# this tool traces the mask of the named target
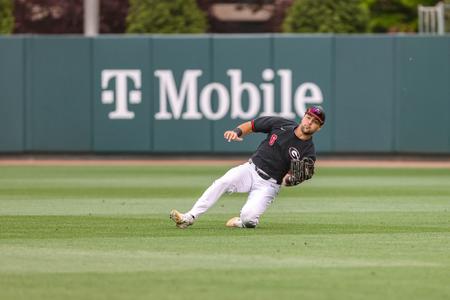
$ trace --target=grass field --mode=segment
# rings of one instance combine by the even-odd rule
[[[314,178],[300,187],[283,189],[256,229],[231,229],[223,226],[227,219],[237,215],[245,200],[244,194],[225,195],[212,210],[187,230],[178,230],[168,218],[169,209],[187,210],[210,183],[226,171],[229,167],[95,166],[0,166],[0,299],[293,299],[450,299],[450,169],[412,169],[320,168]]]

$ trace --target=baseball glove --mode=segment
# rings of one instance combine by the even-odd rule
[[[285,181],[286,186],[292,186],[297,185],[308,179],[312,178],[314,171],[314,160],[308,157],[306,157],[301,160],[292,160],[289,173],[290,175]]]

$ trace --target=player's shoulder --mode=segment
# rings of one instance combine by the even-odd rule
[[[254,120],[257,121],[267,123],[269,123],[275,126],[296,126],[299,124],[293,120],[292,120],[277,116],[263,116],[258,118]]]

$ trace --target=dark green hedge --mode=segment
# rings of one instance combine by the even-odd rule
[[[12,0],[0,0],[0,34],[8,34],[12,33],[14,26],[14,20],[12,10],[13,9]]]
[[[207,29],[207,24],[206,17],[203,12],[199,9],[195,0],[130,0],[129,12],[127,18],[127,33],[204,33]]]
[[[416,32],[418,24],[418,5],[433,6],[437,4],[440,0],[385,0],[381,1],[377,0],[363,0],[364,4],[368,7],[371,15],[368,28],[370,32],[379,33],[394,32]]]
[[[366,32],[368,21],[369,16],[367,6],[362,4],[360,0],[296,0],[288,11],[287,16],[283,24],[283,32],[313,33],[351,33]]]

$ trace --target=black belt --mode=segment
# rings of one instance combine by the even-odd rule
[[[259,168],[253,163],[251,159],[250,158],[249,163],[252,164],[254,166],[255,170],[260,177],[265,180],[272,180],[278,183],[277,180],[274,179],[269,175],[265,172]]]
[[[264,171],[262,171],[256,167],[255,168],[255,169],[258,175],[262,178],[266,180],[267,180],[271,179],[272,178],[268,175],[264,173],[262,172]]]

